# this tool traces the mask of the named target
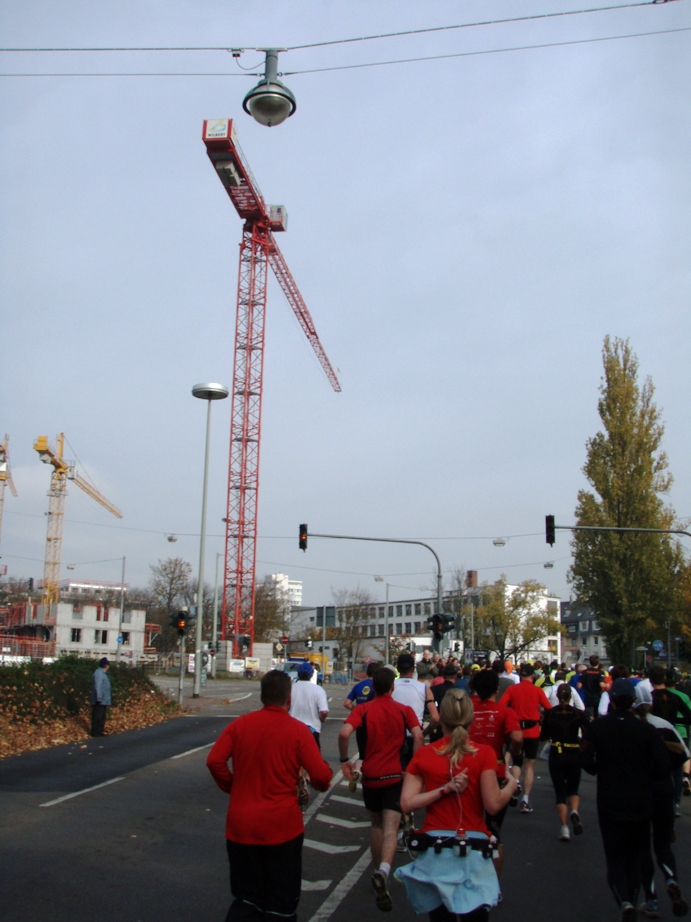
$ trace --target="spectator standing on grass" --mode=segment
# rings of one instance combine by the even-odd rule
[[[298,783],[303,768],[308,772],[310,785],[321,792],[328,789],[332,774],[307,726],[289,715],[293,682],[287,673],[273,670],[263,676],[261,682],[262,709],[238,717],[224,729],[208,755],[207,765],[218,786],[230,795],[226,821],[226,843],[230,866],[230,882],[233,899],[225,922],[265,922],[270,918],[282,922],[295,922],[301,890],[304,823],[298,800]]]
[[[106,710],[112,704],[110,679],[107,674],[110,664],[107,658],[103,657],[93,675],[91,697],[92,713],[91,736],[106,736],[105,730]]]

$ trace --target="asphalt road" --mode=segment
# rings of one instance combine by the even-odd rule
[[[227,721],[259,706],[258,682],[210,682],[199,701],[185,700],[193,710],[187,715],[150,728],[0,760],[0,917],[7,922],[190,922],[223,921],[229,900],[228,871],[223,836],[227,797],[215,787],[204,764],[208,750]],[[491,918],[527,922],[543,917],[566,922],[614,922],[618,914],[605,882],[604,863],[594,809],[595,781],[586,775],[582,781],[584,836],[561,844],[545,762],[540,762],[533,798],[535,813],[526,816],[510,810],[505,825],[506,861],[502,884],[504,901]],[[330,792],[313,796],[307,813],[300,922],[364,922],[383,917],[374,905],[368,851],[368,824],[360,793],[350,794],[337,773]],[[324,756],[338,773],[337,734],[346,712],[342,707],[345,688],[326,686],[332,712],[321,736]],[[678,822],[676,851],[683,888],[691,895],[691,797],[682,801],[683,816]],[[393,884],[395,922],[414,922],[401,885]],[[163,679],[159,684],[176,694],[177,680]],[[670,907],[662,896],[662,919],[673,919]]]

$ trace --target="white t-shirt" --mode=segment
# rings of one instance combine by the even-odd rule
[[[547,692],[547,696],[552,704],[555,708],[560,703],[557,694],[558,688],[563,684],[565,684],[563,680],[559,680],[556,684],[551,687]],[[575,688],[571,687],[571,697],[570,704],[577,709],[584,711],[585,707],[583,701]]]
[[[321,686],[313,684],[309,681],[299,680],[292,685],[290,715],[310,727],[316,732],[321,732],[321,721],[319,717],[320,712],[328,712],[329,708],[325,691]]]
[[[413,678],[400,678],[395,680],[392,698],[400,703],[411,707],[417,716],[421,726],[422,726],[425,707],[427,688],[426,683]]]

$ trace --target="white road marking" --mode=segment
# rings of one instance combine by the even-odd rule
[[[338,771],[332,780],[332,786],[329,791],[320,793],[305,811],[303,819],[305,825],[307,824],[314,814],[342,777],[341,771]]]
[[[199,747],[197,747],[192,749],[176,755],[172,756],[171,759],[178,759],[197,752],[201,751],[214,745],[214,743],[212,742]]]
[[[304,839],[303,846],[322,852],[329,854],[342,854],[360,850],[361,846],[359,845],[345,846],[331,845],[310,839]]]
[[[347,820],[323,814],[317,814],[316,820],[332,825],[334,825],[349,829],[365,828],[369,828],[371,824],[369,821],[361,822]]]
[[[365,806],[364,801],[356,799],[352,797],[343,797],[339,795],[334,794],[330,796],[330,801],[334,801],[346,804],[350,806],[355,806],[364,808]]]
[[[301,882],[301,890],[305,892],[312,891],[319,891],[328,889],[332,882],[331,880],[307,881],[303,879]]]
[[[38,805],[41,807],[49,807],[81,795],[123,780],[125,776],[120,776],[94,786],[72,793],[63,796],[51,801]]]
[[[251,692],[249,693],[236,698],[230,699],[229,698],[227,703],[231,704],[239,701],[244,700],[252,696],[254,694]]]
[[[367,849],[351,869],[336,887],[308,922],[326,922],[332,915],[352,888],[360,878],[371,861],[369,849]]]

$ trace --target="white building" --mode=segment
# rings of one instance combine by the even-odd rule
[[[290,580],[287,575],[279,573],[267,577],[268,584],[273,587],[275,594],[283,600],[288,609],[301,606],[302,602],[302,581]]]
[[[5,638],[11,637],[19,643],[29,643],[34,639],[51,648],[51,655],[76,654],[98,659],[104,656],[114,658],[118,649],[118,636],[122,637],[120,648],[120,659],[135,664],[155,652],[151,647],[153,636],[159,629],[159,624],[146,624],[146,611],[133,609],[124,611],[120,625],[120,607],[77,602],[72,603],[60,602],[49,606],[29,603],[19,611],[17,606],[13,606],[13,617]]]

